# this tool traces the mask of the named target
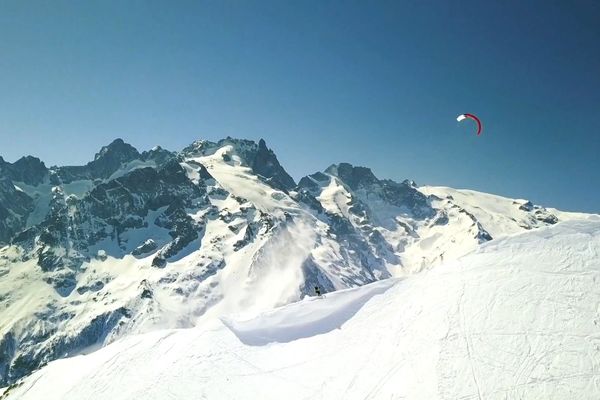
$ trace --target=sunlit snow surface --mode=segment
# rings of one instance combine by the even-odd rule
[[[89,355],[55,361],[29,377],[19,386],[9,391],[9,399],[381,399],[600,399],[600,220],[590,217],[588,221],[571,221],[488,242],[467,256],[402,280],[386,280],[362,287],[328,294],[322,299],[311,298],[244,320],[224,316],[193,329],[160,331],[126,338]]]
[[[487,193],[470,190],[449,188],[451,187],[422,186],[418,189],[423,193],[429,195],[435,195],[444,199],[451,198],[454,203],[458,204],[476,218],[494,238],[505,236],[522,232],[524,228],[529,229],[536,225],[530,223],[531,214],[519,208],[519,205],[526,203],[528,200],[518,199],[514,199]],[[546,208],[560,220],[585,219],[589,216],[589,214],[561,211],[551,208]]]

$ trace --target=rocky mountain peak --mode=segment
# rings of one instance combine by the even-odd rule
[[[142,155],[132,146],[119,138],[115,140],[108,145],[101,148],[92,161],[83,166],[75,166],[53,167],[52,170],[51,180],[52,184],[69,183],[77,180],[104,179],[108,178],[124,164],[134,160],[142,160]]]
[[[212,154],[217,150],[225,146],[231,146],[233,154],[239,157],[242,164],[252,169],[252,171],[261,177],[271,186],[286,192],[296,186],[294,179],[286,172],[279,162],[274,152],[268,148],[264,139],[260,139],[258,143],[254,141],[245,139],[237,139],[228,137],[217,142],[213,142],[204,140],[199,140],[184,149],[181,154],[188,157],[199,156],[207,156]]]
[[[258,148],[254,156],[251,167],[254,172],[262,176],[266,177],[273,186],[286,191],[291,189],[296,185],[293,179],[283,168],[280,164],[275,154],[271,149],[267,148],[265,141],[261,138],[258,144]]]
[[[145,151],[141,154],[141,158],[146,161],[146,160],[150,160],[154,161],[157,165],[161,165],[165,163],[176,156],[176,153],[174,153],[165,149],[160,146],[154,146],[150,151]]]
[[[1,174],[9,178],[14,182],[22,182],[26,184],[35,186],[43,182],[48,172],[48,170],[43,162],[38,158],[31,156],[26,156],[21,158],[14,163],[9,163],[0,158],[0,174]]]
[[[117,138],[107,146],[103,146],[99,152],[94,156],[94,162],[104,158],[119,158],[123,161],[135,158],[140,156],[139,152],[134,147],[129,144],[125,142],[120,138]]]
[[[370,168],[359,166],[354,166],[348,163],[342,163],[338,164],[334,164],[327,168],[325,172],[337,177],[352,189],[355,190],[361,187],[366,187],[378,183],[379,181],[373,173]]]
[[[31,156],[25,156],[16,161],[13,165],[13,180],[26,183],[32,185],[36,185],[42,183],[48,172],[48,170],[44,163],[38,158]]]

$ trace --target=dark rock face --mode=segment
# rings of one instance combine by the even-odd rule
[[[14,237],[13,242],[30,251],[36,250],[38,264],[43,272],[48,273],[46,280],[62,296],[67,296],[76,286],[76,278],[80,265],[94,255],[89,253],[88,248],[105,239],[116,240],[123,252],[109,255],[119,258],[128,251],[137,256],[149,251],[152,246],[158,247],[156,243],[137,248],[132,247],[135,243],[126,243],[121,237],[127,230],[146,229],[152,224],[169,230],[172,242],[162,243],[163,247],[157,256],[156,263],[165,266],[168,260],[197,238],[202,228],[186,212],[186,207],[206,206],[206,188],[193,184],[175,158],[171,158],[158,169],[149,167],[136,169],[116,179],[97,185],[81,199],[65,195],[60,187],[54,187],[47,215],[41,223]],[[14,221],[14,226],[1,232],[7,232],[7,239],[16,231],[24,226],[22,221]],[[165,209],[153,220],[148,220],[149,213]],[[15,203],[29,206],[21,211],[25,213],[32,208],[30,199],[29,203],[23,201]],[[13,196],[25,196],[14,189],[9,193]],[[7,189],[13,186],[6,182]]]
[[[173,202],[167,209],[155,222],[155,225],[169,229],[169,233],[174,240],[160,250],[158,254],[153,261],[153,266],[164,266],[166,260],[174,256],[186,247],[190,243],[198,238],[201,227],[186,213],[182,201],[177,202]]]
[[[382,252],[368,245],[372,241],[381,249],[388,247],[383,238],[376,235],[369,237],[373,232],[371,229],[367,228],[364,232],[360,229],[356,228],[350,221],[338,215],[327,213],[330,229],[329,233],[336,237],[336,241],[341,244],[340,248],[343,258],[349,260],[349,264],[360,265],[364,282],[372,282],[378,279],[389,277],[389,273],[385,267],[385,257],[388,256],[387,252]]]
[[[476,236],[476,237],[479,241],[481,243],[492,240],[494,238],[484,229],[478,223],[478,232]]]
[[[12,164],[7,162],[0,157],[0,245],[9,243],[11,239],[25,228],[28,217],[34,208],[34,200],[29,196],[15,186],[15,182],[22,183],[34,186],[40,184],[46,179],[48,172],[44,164],[38,159],[34,157],[28,156],[20,159]]]
[[[14,182],[22,182],[28,185],[35,186],[44,182],[44,181],[48,175],[48,170],[43,162],[37,158],[30,156],[26,156],[18,160],[13,164],[5,162],[0,156],[0,177],[4,176],[7,177]]]
[[[422,218],[430,217],[434,214],[432,209],[429,204],[427,197],[417,190],[412,185],[405,183],[400,183],[400,184],[390,180],[383,180],[382,183],[384,196],[390,203],[399,207],[406,206],[418,216]]]
[[[317,191],[323,185],[327,185],[330,181],[330,177],[321,172],[317,172],[315,173],[304,177],[299,181],[298,188],[302,188],[306,189],[311,192]]]
[[[117,139],[110,144],[102,148],[99,153],[96,154],[93,161],[87,164],[93,177],[106,178],[116,171],[123,163],[131,161],[140,158],[139,152],[132,146],[126,143],[121,139]]]
[[[28,195],[21,191],[17,190],[12,182],[9,178],[0,176],[0,244],[5,244],[9,242],[13,236],[24,228],[29,214],[33,211],[34,206],[33,201]]]
[[[305,204],[311,209],[315,211],[320,214],[324,212],[323,206],[322,205],[309,190],[305,189],[307,188],[300,187],[297,192],[295,200],[301,203]],[[302,185],[302,181],[301,183],[298,185]]]
[[[311,191],[318,190],[320,186],[319,185],[319,184],[312,179],[307,176],[306,176],[302,178],[301,179],[298,184],[298,188],[306,189]]]
[[[202,192],[200,188],[194,185],[186,176],[184,171],[178,163],[174,161],[168,163],[160,169],[148,168],[137,169],[124,176],[100,185],[96,186],[84,200],[85,205],[93,214],[111,221],[116,225],[121,225],[128,216],[135,216],[142,217],[146,216],[149,210],[155,210],[161,207],[169,205],[180,198],[185,204],[189,204],[191,200],[201,196]]]
[[[117,139],[110,144],[103,147],[95,156],[94,160],[83,166],[69,166],[53,168],[51,178],[53,184],[65,183],[69,183],[76,180],[87,179],[104,179],[109,177],[123,164],[137,159],[141,159],[140,153],[132,146],[126,143],[121,139]]]
[[[48,214],[44,220],[37,228],[40,234],[40,241],[49,246],[67,245],[66,241],[68,236],[71,219],[68,213],[67,204],[64,193],[61,188],[55,188],[52,194],[52,198],[50,202]]]
[[[296,185],[292,177],[287,174],[287,173],[279,163],[273,151],[267,148],[264,139],[259,139],[258,149],[250,165],[253,171],[257,174],[267,178],[267,181],[274,187],[287,191],[291,189]]]
[[[244,235],[245,236],[234,244],[234,251],[237,251],[244,247],[248,244],[255,238],[256,234],[256,226],[253,227],[253,224],[249,224],[246,228]]]
[[[395,253],[393,247],[385,239],[381,233],[377,230],[370,230],[370,233],[368,235],[368,240],[370,244],[374,247],[376,256],[385,260],[389,263],[395,265],[401,264],[400,259]]]
[[[339,164],[330,166],[325,172],[338,177],[342,181],[352,189],[356,190],[362,187],[368,187],[379,183],[379,181],[369,168],[357,166],[357,167],[347,163],[341,163]]]
[[[139,256],[150,253],[157,249],[158,247],[155,241],[151,239],[149,239],[137,247],[132,251],[132,255],[137,256]]]
[[[535,217],[538,221],[551,225],[558,223],[558,218],[554,215],[548,212],[544,209],[545,210],[537,210],[535,213]]]
[[[530,202],[532,201],[526,201],[526,202],[520,205],[519,208],[520,210],[525,211],[532,211],[534,207],[534,205]]]
[[[434,217],[435,212],[429,203],[428,197],[418,191],[413,181],[406,180],[401,183],[386,179],[380,180],[375,176],[369,168],[363,167],[357,167],[347,163],[341,163],[339,164],[330,166],[325,172],[338,178],[353,191],[358,192],[364,191],[369,196],[378,196],[387,203],[408,210],[416,217],[422,219]],[[323,177],[321,175],[311,174],[312,181],[322,181]],[[309,184],[303,179],[304,184]]]
[[[102,342],[111,331],[114,331],[122,321],[125,321],[131,317],[128,310],[122,307],[113,311],[107,312],[92,319],[79,335],[71,337],[66,336],[52,346],[46,349],[41,353],[28,352],[24,353],[13,359],[10,365],[5,363],[11,359],[0,359],[0,372],[3,368],[9,373],[0,376],[5,377],[1,382],[13,382],[33,371],[39,368],[49,361],[68,356],[76,349],[82,349]],[[44,334],[34,334],[29,336],[27,340],[32,342],[43,341],[47,338],[42,335],[47,335],[52,332],[47,332]],[[10,347],[15,342],[9,337],[7,341],[5,336],[4,343],[0,341],[0,351],[2,351],[2,346]],[[50,309],[47,313],[39,316],[40,319],[51,316],[54,310]],[[63,316],[67,318],[70,316]],[[7,354],[3,352],[1,354]]]
[[[96,292],[100,290],[104,287],[104,283],[101,281],[97,281],[95,282],[88,286],[88,285],[81,286],[76,289],[79,294],[83,294],[87,292]]]
[[[47,284],[51,285],[60,296],[65,297],[69,296],[74,289],[77,285],[77,276],[76,271],[66,268],[62,268],[62,269],[55,271],[55,273],[48,275],[44,280]]]
[[[449,223],[449,219],[447,213],[441,210],[435,218],[433,222],[434,225],[446,225]]]
[[[158,146],[149,151],[146,151],[141,154],[141,159],[145,161],[151,160],[155,162],[158,167],[164,164],[168,161],[176,157],[175,153],[169,151],[164,149]]]
[[[16,352],[17,348],[17,341],[14,336],[13,332],[8,332],[4,337],[0,338],[0,355],[2,356],[0,359],[5,360],[12,360]],[[10,363],[6,362],[0,362],[0,377],[7,377],[0,380],[0,384],[4,387],[7,382],[12,382],[12,380],[9,380]]]

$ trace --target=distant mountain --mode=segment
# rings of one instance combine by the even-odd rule
[[[0,157],[0,386],[9,385],[47,362],[111,342],[124,335],[164,327],[192,327],[206,317],[234,312],[242,316],[299,300],[319,287],[326,292],[363,285],[388,277],[408,274],[459,258],[492,239],[587,216],[539,207],[528,202],[468,191],[436,187],[420,187],[411,181],[396,182],[377,178],[370,169],[341,163],[302,178],[297,185],[265,143],[227,138],[217,142],[197,141],[179,152],[170,152],[159,147],[143,153],[119,139],[102,148],[92,161],[83,166],[46,167],[41,160],[28,156],[10,164]]]

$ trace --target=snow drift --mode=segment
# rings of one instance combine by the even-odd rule
[[[329,295],[322,299],[309,298],[242,321],[229,317],[225,326],[216,320],[193,329],[160,331],[128,337],[91,354],[55,361],[9,389],[5,395],[8,399],[215,399],[510,399],[600,399],[600,220],[591,216],[587,221],[569,221],[485,243],[468,255],[429,271],[399,280],[386,280]],[[302,332],[293,338],[288,332]]]

